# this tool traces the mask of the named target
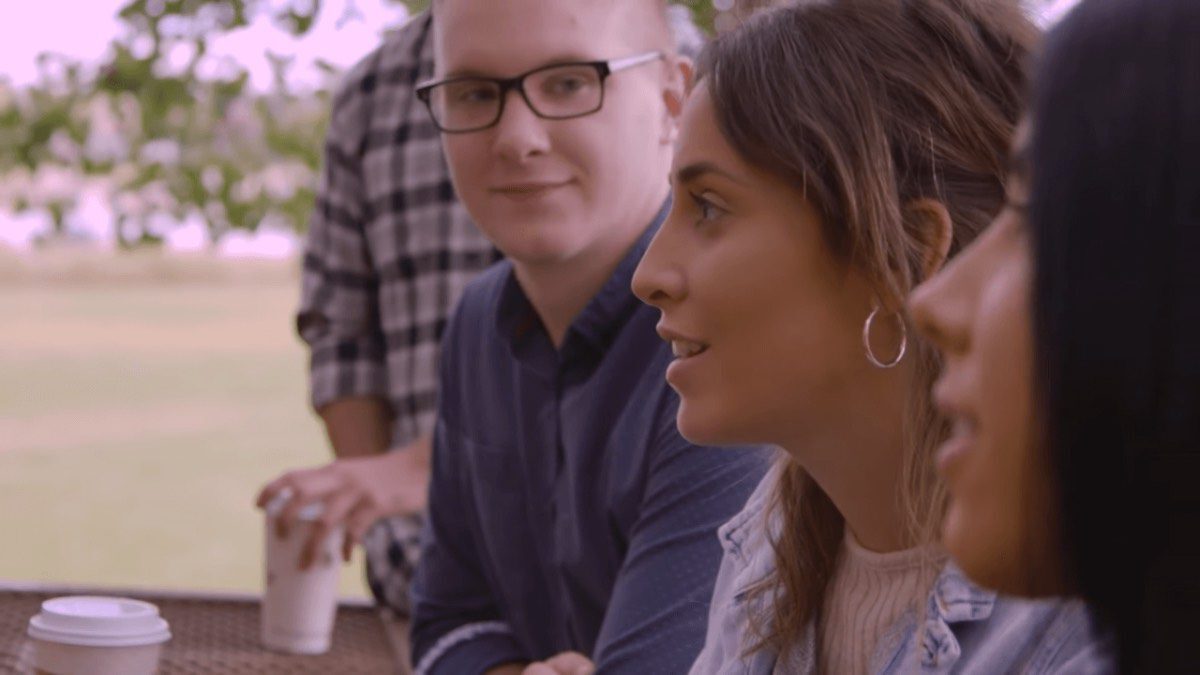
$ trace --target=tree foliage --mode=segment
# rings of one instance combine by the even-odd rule
[[[50,54],[39,56],[39,81],[20,90],[0,80],[0,209],[48,214],[57,234],[67,233],[80,217],[88,194],[110,213],[118,244],[125,247],[156,243],[172,228],[189,219],[204,224],[211,242],[233,229],[255,229],[266,223],[302,231],[312,206],[332,91],[339,72],[329,64],[320,64],[325,77],[317,88],[298,91],[287,83],[292,62],[286,55],[270,55],[275,85],[265,92],[252,89],[246,67],[226,62],[214,70],[208,46],[214,36],[243,28],[265,14],[278,29],[299,37],[309,32],[322,12],[354,10],[354,0],[130,0],[118,11],[124,33],[114,37],[106,59],[98,67]],[[718,13],[711,0],[688,0],[686,4],[703,28],[711,31]],[[428,0],[394,0],[417,12],[428,5]]]

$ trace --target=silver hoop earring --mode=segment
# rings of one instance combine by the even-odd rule
[[[889,369],[895,367],[903,360],[907,350],[907,327],[902,317],[897,313],[898,320],[901,330],[901,342],[897,356],[891,362],[884,362],[877,358],[873,351],[870,338],[873,322],[881,309],[876,305],[865,321],[862,335],[866,356],[870,363],[879,369]]]

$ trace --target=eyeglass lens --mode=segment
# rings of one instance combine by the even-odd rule
[[[569,118],[594,112],[601,106],[603,97],[602,79],[597,69],[590,65],[565,65],[536,71],[525,76],[522,84],[527,101],[537,115],[547,118]],[[490,126],[498,120],[502,104],[501,85],[493,80],[478,78],[464,78],[440,84],[430,91],[431,108],[440,126],[449,131],[477,129]]]

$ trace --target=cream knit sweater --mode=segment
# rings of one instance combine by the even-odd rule
[[[879,639],[908,610],[915,607],[927,595],[929,578],[922,574],[922,566],[929,563],[934,555],[929,549],[915,548],[889,553],[876,553],[863,548],[847,528],[838,565],[827,591],[819,625],[819,654],[820,672],[832,675],[863,675],[867,673]]]

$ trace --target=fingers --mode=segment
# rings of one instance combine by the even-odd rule
[[[525,670],[523,675],[592,675],[596,669],[589,658],[577,652],[564,652],[553,657],[544,662],[531,664]]]
[[[366,531],[378,517],[376,510],[370,507],[370,502],[366,500],[360,500],[346,518],[346,530],[342,548],[343,559],[349,562],[354,546],[361,541]]]
[[[256,507],[265,508],[276,498],[289,492],[300,492],[302,498],[304,493],[311,490],[314,477],[319,481],[321,476],[336,472],[337,462],[320,467],[289,471],[267,484],[261,489],[256,498]]]
[[[290,489],[293,493],[275,519],[277,535],[281,537],[286,537],[290,527],[296,520],[301,510],[315,503],[331,501],[331,497],[342,491],[345,482],[336,464],[332,464],[322,468],[291,472],[282,478],[284,489]]]
[[[349,561],[353,546],[362,541],[369,529],[380,519],[388,515],[373,507],[370,501],[362,500],[349,515],[346,522],[346,536],[343,551],[344,559]]]
[[[547,662],[559,675],[591,675],[595,670],[593,665],[589,658],[577,652],[567,652],[555,656]]]
[[[542,663],[531,663],[522,671],[522,675],[591,675],[596,672],[592,664],[582,665],[576,668],[564,667],[554,667],[546,662]]]
[[[285,474],[270,482],[262,488],[256,497],[255,504],[260,509],[264,508],[288,487],[290,478],[290,474]]]
[[[377,520],[388,515],[414,512],[423,507],[427,482],[427,467],[409,467],[412,461],[401,452],[376,457],[339,460],[323,467],[290,472],[271,482],[260,491],[256,502],[264,508],[274,500],[290,493],[279,513],[272,518],[276,536],[286,537],[296,522],[302,510],[316,503],[323,503],[325,507],[320,519],[314,523],[302,548],[301,569],[307,568],[315,561],[321,545],[336,526],[344,524],[347,532],[340,542],[341,556],[348,561],[354,547]]]
[[[343,537],[343,540],[341,546],[341,553],[343,562],[347,563],[350,562],[354,547],[357,543],[358,539],[354,537],[351,531],[347,529]]]
[[[336,528],[344,523],[348,514],[354,510],[360,500],[360,496],[352,492],[343,492],[336,494],[325,502],[325,508],[320,517],[314,521],[307,540],[302,550],[300,562],[300,569],[307,569],[315,562],[319,553],[330,533]]]

